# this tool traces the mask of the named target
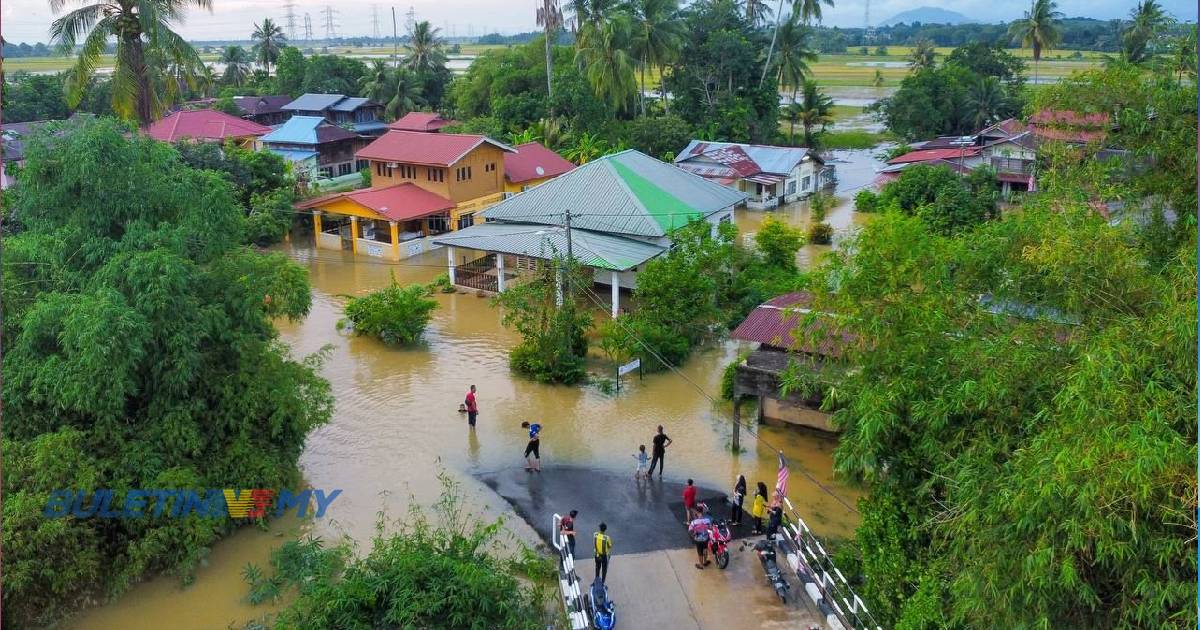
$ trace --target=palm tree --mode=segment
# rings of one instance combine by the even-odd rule
[[[1128,30],[1124,33],[1122,44],[1122,53],[1126,60],[1132,63],[1140,63],[1148,58],[1147,49],[1150,43],[1164,25],[1171,20],[1155,0],[1141,0],[1130,13],[1131,24]]]
[[[625,108],[636,89],[636,81],[633,75],[633,63],[629,53],[631,36],[629,19],[625,16],[618,14],[598,27],[587,25],[580,34],[581,45],[576,54],[576,61],[584,68],[586,77],[596,96],[617,109]]]
[[[385,109],[385,114],[392,119],[398,118],[416,109],[422,101],[422,87],[416,74],[409,69],[401,67],[396,69],[392,80],[393,94]]]
[[[212,95],[212,91],[216,83],[216,77],[212,67],[208,65],[204,65],[196,78],[196,83],[197,87],[200,91],[203,98],[207,98]]]
[[[909,57],[909,64],[911,69],[916,70],[927,68],[932,68],[936,62],[936,50],[933,42],[927,39],[917,41]]]
[[[745,0],[745,8],[746,18],[752,28],[757,28],[767,23],[772,13],[772,10],[766,0]]]
[[[222,53],[219,61],[225,64],[225,70],[223,76],[224,83],[232,86],[239,87],[243,85],[250,74],[251,68],[251,58],[247,51],[240,46],[228,46]]]
[[[816,53],[808,47],[809,29],[801,23],[797,14],[792,14],[780,29],[778,40],[778,87],[790,87],[793,99],[803,82],[806,75],[810,73],[809,62],[816,62],[818,57]]]
[[[1177,85],[1181,86],[1184,76],[1197,77],[1197,35],[1196,31],[1189,29],[1187,34],[1177,39],[1174,44],[1174,54],[1171,60],[1171,70],[1177,74]]]
[[[1006,105],[1007,100],[999,81],[994,77],[979,77],[978,81],[968,88],[967,104],[972,116],[973,129],[980,129],[999,117]]]
[[[678,19],[678,0],[631,0],[627,6],[632,22],[633,31],[630,51],[638,61],[641,76],[639,104],[645,116],[645,107],[646,69],[652,67],[661,68],[676,58],[683,40],[682,21]]]
[[[76,46],[80,48],[75,64],[68,72],[65,86],[68,105],[73,108],[78,106],[110,38],[116,38],[116,65],[112,77],[112,103],[114,111],[120,116],[147,125],[165,110],[166,102],[152,87],[163,79],[164,66],[150,64],[150,52],[180,65],[193,79],[203,65],[196,51],[178,34],[170,28],[172,23],[179,20],[188,6],[211,10],[212,0],[100,0],[90,3],[86,0],[50,0],[51,11],[57,15],[69,4],[84,4],[53,21],[50,28],[50,41],[64,54],[74,53]]]
[[[1057,22],[1064,15],[1057,10],[1057,3],[1053,0],[1032,0],[1031,10],[1027,11],[1022,19],[1015,21],[1010,25],[1009,36],[1020,41],[1022,46],[1031,46],[1035,65],[1035,74],[1034,83],[1038,83],[1038,67],[1043,50],[1050,50],[1061,41],[1061,34]]]
[[[558,32],[563,22],[563,15],[556,0],[542,0],[542,6],[538,8],[536,14],[537,24],[544,29],[544,41],[547,90],[548,97],[552,95],[552,48]]]
[[[832,115],[833,99],[820,90],[815,81],[807,80],[803,84],[801,98],[796,104],[799,110],[799,121],[803,128],[805,146],[812,147],[813,143],[812,128],[820,126],[822,130],[833,120]]]
[[[269,18],[265,18],[261,24],[255,24],[252,40],[256,41],[254,48],[256,60],[264,66],[268,75],[270,74],[270,67],[278,58],[283,46],[286,42],[286,38],[282,29]]]
[[[784,119],[789,123],[789,144],[795,145],[794,137],[795,129],[796,124],[801,120],[802,114],[802,110],[800,104],[794,101],[782,110]]]
[[[617,10],[619,4],[618,0],[567,0],[565,13],[571,17],[572,27],[573,32],[577,34],[582,33],[586,26],[599,27]],[[577,47],[580,44],[577,37]]]
[[[389,100],[387,97],[392,87],[392,73],[385,60],[375,59],[364,76],[360,80],[360,86],[363,96],[377,103],[383,103]]]
[[[565,152],[564,157],[578,165],[582,165],[602,156],[607,152],[608,146],[604,139],[594,134],[583,132],[576,140],[574,146],[569,149]]]
[[[830,7],[834,6],[834,0],[793,0],[793,12],[798,13],[805,24],[821,23],[822,19],[822,12],[821,5],[822,3]]]
[[[407,66],[416,73],[423,74],[432,73],[445,66],[445,56],[443,52],[443,42],[439,37],[440,29],[432,27],[428,20],[415,23],[407,45],[409,53],[406,62]]]

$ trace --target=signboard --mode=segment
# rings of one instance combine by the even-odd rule
[[[617,372],[618,378],[640,368],[640,357],[630,362],[619,367]]]

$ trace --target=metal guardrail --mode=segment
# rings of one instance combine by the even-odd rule
[[[802,582],[809,597],[825,615],[827,626],[834,630],[882,630],[869,611],[863,601],[853,590],[843,575],[835,566],[832,559],[787,498],[782,499],[787,508],[791,521],[781,528],[781,534],[790,547],[786,555],[787,562]]]
[[[552,517],[551,542],[559,554],[558,572],[559,585],[565,611],[571,630],[585,630],[591,627],[583,601],[583,590],[578,576],[575,571],[574,560],[570,552],[567,542],[561,533],[560,525],[562,517],[556,513]]]

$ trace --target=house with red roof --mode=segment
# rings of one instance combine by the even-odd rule
[[[575,165],[558,154],[538,142],[531,142],[517,145],[514,153],[504,153],[504,169],[505,192],[513,194],[527,190],[548,180],[573,170]]]
[[[215,110],[205,109],[175,111],[153,123],[146,129],[146,134],[155,139],[168,143],[185,142],[222,142],[231,141],[245,148],[255,148],[260,137],[271,132],[269,127]]]
[[[439,132],[442,128],[459,123],[457,121],[443,118],[437,112],[409,112],[409,113],[388,125],[388,129],[404,131],[431,132]]]
[[[832,166],[827,167],[821,156],[807,148],[789,147],[693,140],[675,158],[674,163],[678,167],[747,194],[746,207],[754,209],[768,209],[798,200],[815,192],[832,180]]]
[[[341,250],[345,249],[371,256],[398,260],[427,251],[428,245],[424,239],[432,233],[431,225],[445,227],[449,220],[449,211],[456,205],[449,200],[409,182],[322,196],[298,203],[296,209],[312,211],[313,215],[315,243],[318,248]]]

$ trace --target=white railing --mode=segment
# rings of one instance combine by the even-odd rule
[[[791,502],[785,496],[784,501],[792,521],[782,528],[782,535],[791,547],[786,555],[788,563],[804,585],[805,591],[813,602],[826,616],[826,626],[836,630],[851,628],[858,630],[883,630],[876,622],[863,601],[852,589],[842,573],[835,566],[832,559],[804,521],[797,513]]]
[[[568,542],[562,534],[560,526],[562,517],[556,513],[552,517],[551,542],[559,554],[558,572],[559,584],[565,612],[572,630],[585,630],[591,627],[590,621],[584,605],[581,583],[575,571],[574,561]]]

